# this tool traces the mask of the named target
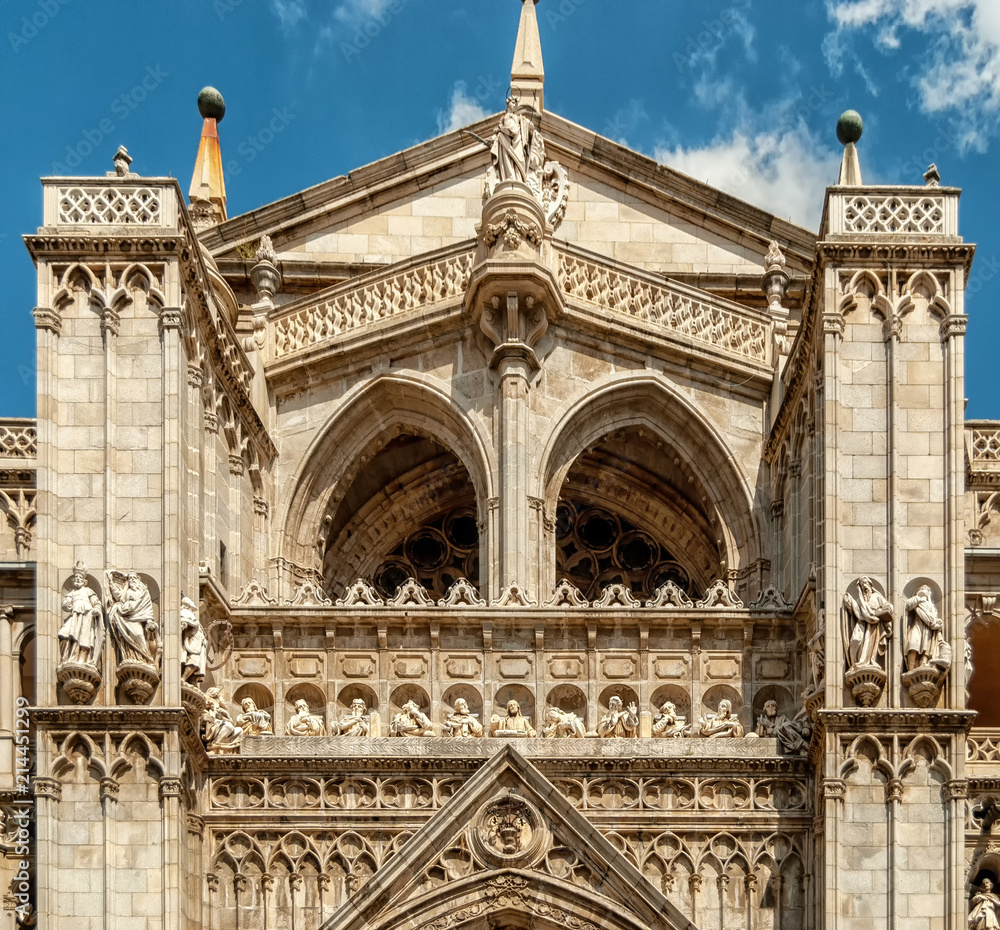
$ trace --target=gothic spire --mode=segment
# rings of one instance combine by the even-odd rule
[[[511,91],[514,96],[519,98],[521,107],[531,109],[538,113],[543,111],[543,97],[544,71],[541,44],[535,7],[539,0],[522,0],[522,7],[511,72]]]
[[[226,220],[226,194],[217,124],[225,115],[225,104],[222,96],[215,88],[206,87],[199,93],[198,100],[199,111],[204,120],[201,138],[189,193],[192,220],[198,231]]]

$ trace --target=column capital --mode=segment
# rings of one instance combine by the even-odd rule
[[[62,325],[62,316],[55,310],[50,308],[40,307],[35,307],[32,312],[35,322],[36,329],[43,330],[48,330],[57,335],[61,335]]]

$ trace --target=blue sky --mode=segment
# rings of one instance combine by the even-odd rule
[[[104,174],[119,143],[127,146],[141,174],[177,176],[186,192],[202,125],[194,102],[202,85],[216,85],[225,96],[228,111],[220,129],[232,217],[503,108],[520,4],[510,0],[3,0],[0,15],[0,103],[5,121],[0,229],[5,363],[0,369],[0,416],[34,416],[35,274],[20,237],[41,224],[41,176],[55,173]],[[773,212],[816,229],[826,185],[836,180],[840,149],[833,132],[838,114],[850,106],[864,114],[865,132],[859,148],[866,183],[920,183],[928,162],[937,162],[944,183],[965,188],[960,217],[962,235],[979,246],[969,286],[967,364],[968,417],[1000,417],[992,383],[1000,297],[1000,5],[996,0],[631,0],[541,0],[538,10],[546,70],[546,108]]]

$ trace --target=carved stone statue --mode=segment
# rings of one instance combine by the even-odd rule
[[[325,726],[322,716],[312,713],[307,702],[303,699],[299,699],[294,702],[295,712],[286,724],[285,733],[290,736],[325,736]]]
[[[674,738],[686,736],[688,732],[688,725],[685,717],[677,714],[675,705],[667,700],[661,707],[659,712],[654,718],[652,725],[652,737],[657,738]]]
[[[199,687],[206,674],[208,641],[199,621],[197,605],[189,598],[184,596],[181,601],[180,616],[180,628],[182,652],[181,658],[182,680]]]
[[[969,930],[998,930],[1000,926],[1000,897],[993,893],[993,882],[988,878],[984,878],[980,885],[980,891],[972,897],[972,908],[970,912],[968,924]]]
[[[109,628],[117,649],[120,662],[137,662],[156,667],[159,652],[160,638],[158,626],[155,621],[152,601],[148,588],[135,571],[123,576],[120,572],[107,572],[107,579],[111,600],[107,612]]]
[[[942,662],[943,632],[944,624],[938,615],[933,599],[933,593],[928,585],[921,585],[915,595],[907,600],[905,606],[908,625],[905,650],[907,671]]]
[[[616,695],[610,698],[608,712],[600,720],[597,727],[598,736],[605,738],[631,738],[638,736],[638,708],[634,703],[630,703],[626,710],[620,697]]]
[[[443,728],[447,736],[462,738],[483,737],[483,727],[475,715],[470,713],[467,701],[463,698],[459,698],[455,701],[452,713],[445,718]]]
[[[529,172],[532,168],[532,150],[541,144],[541,138],[536,139],[536,132],[531,120],[517,113],[518,100],[514,97],[508,97],[506,108],[496,131],[491,148],[491,159],[497,182],[516,181],[529,184]],[[536,153],[537,169],[540,169],[544,160],[544,148],[541,148],[541,161]]]
[[[845,645],[849,671],[859,667],[871,666],[883,669],[887,640],[892,631],[893,614],[891,605],[876,589],[867,575],[858,580],[858,599],[846,592],[843,601],[846,619],[850,622],[850,629],[845,628]]]
[[[389,725],[390,736],[433,736],[433,725],[429,717],[421,711],[415,701],[411,700],[405,703],[400,712],[395,715]]]
[[[62,662],[75,662],[97,667],[101,656],[104,640],[103,612],[99,597],[86,583],[87,570],[83,562],[77,562],[73,574],[73,588],[63,599],[62,608],[68,615],[58,633],[60,644],[60,657]]]
[[[338,734],[342,736],[365,737],[371,735],[371,720],[365,701],[360,698],[354,698],[351,703],[350,711],[339,719]]]
[[[700,720],[700,736],[710,738],[735,738],[744,736],[744,729],[737,715],[733,713],[731,701],[723,698],[719,703],[716,714],[708,713]]]
[[[203,740],[209,752],[232,749],[239,745],[239,741],[243,734],[242,728],[234,724],[228,710],[224,706],[221,695],[221,688],[213,687],[206,692],[206,708],[202,716],[203,728]]]
[[[585,726],[577,714],[563,710],[551,705],[546,712],[542,735],[548,738],[583,738],[586,734]]]
[[[273,733],[271,726],[271,715],[267,712],[258,709],[253,698],[246,697],[240,702],[243,712],[238,716],[236,721],[246,735],[252,736],[261,735],[269,735]]]
[[[516,700],[512,699],[507,702],[505,715],[494,714],[491,718],[490,732],[492,736],[504,737],[533,738],[537,735],[529,720],[521,712],[519,704]]]
[[[809,682],[807,690],[811,693],[821,690],[825,685],[825,629],[821,625],[808,644]]]
[[[800,753],[807,747],[808,743],[802,730],[803,725],[808,728],[808,722],[798,723],[790,720],[784,715],[778,713],[777,701],[769,700],[764,705],[763,712],[758,718],[756,726],[756,733],[758,737],[775,737],[783,750],[789,753]]]

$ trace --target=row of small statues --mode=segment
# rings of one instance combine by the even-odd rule
[[[241,702],[242,712],[233,720],[222,700],[220,687],[208,689],[206,709],[203,716],[204,738],[209,750],[233,748],[243,735],[273,735],[270,713],[257,708],[254,698],[244,697]],[[656,738],[700,737],[705,738],[733,738],[745,736],[744,728],[728,699],[722,699],[715,713],[708,713],[690,724],[671,701],[665,702],[652,722],[652,736]],[[786,752],[802,752],[808,744],[812,730],[808,719],[801,715],[793,720],[779,713],[777,703],[769,699],[758,719],[756,730],[750,736],[775,737]],[[607,711],[597,723],[596,736],[603,738],[634,738],[639,736],[639,712],[634,702],[625,707],[620,697],[612,696]],[[358,737],[381,736],[380,716],[375,712],[370,712],[364,700],[356,697],[351,703],[350,711],[332,724],[329,735]],[[477,738],[486,736],[486,728],[464,698],[457,698],[452,710],[441,722],[441,734],[455,738]],[[534,738],[539,735],[528,718],[522,714],[518,701],[512,699],[507,702],[505,714],[494,714],[489,721],[489,735],[502,738]],[[389,725],[389,736],[429,737],[437,735],[435,724],[411,699],[392,718]],[[577,714],[551,705],[546,711],[541,736],[547,738],[584,738],[587,734],[585,725]],[[290,736],[325,736],[328,732],[322,716],[312,713],[304,698],[294,702],[294,713],[286,724],[285,733]]]

